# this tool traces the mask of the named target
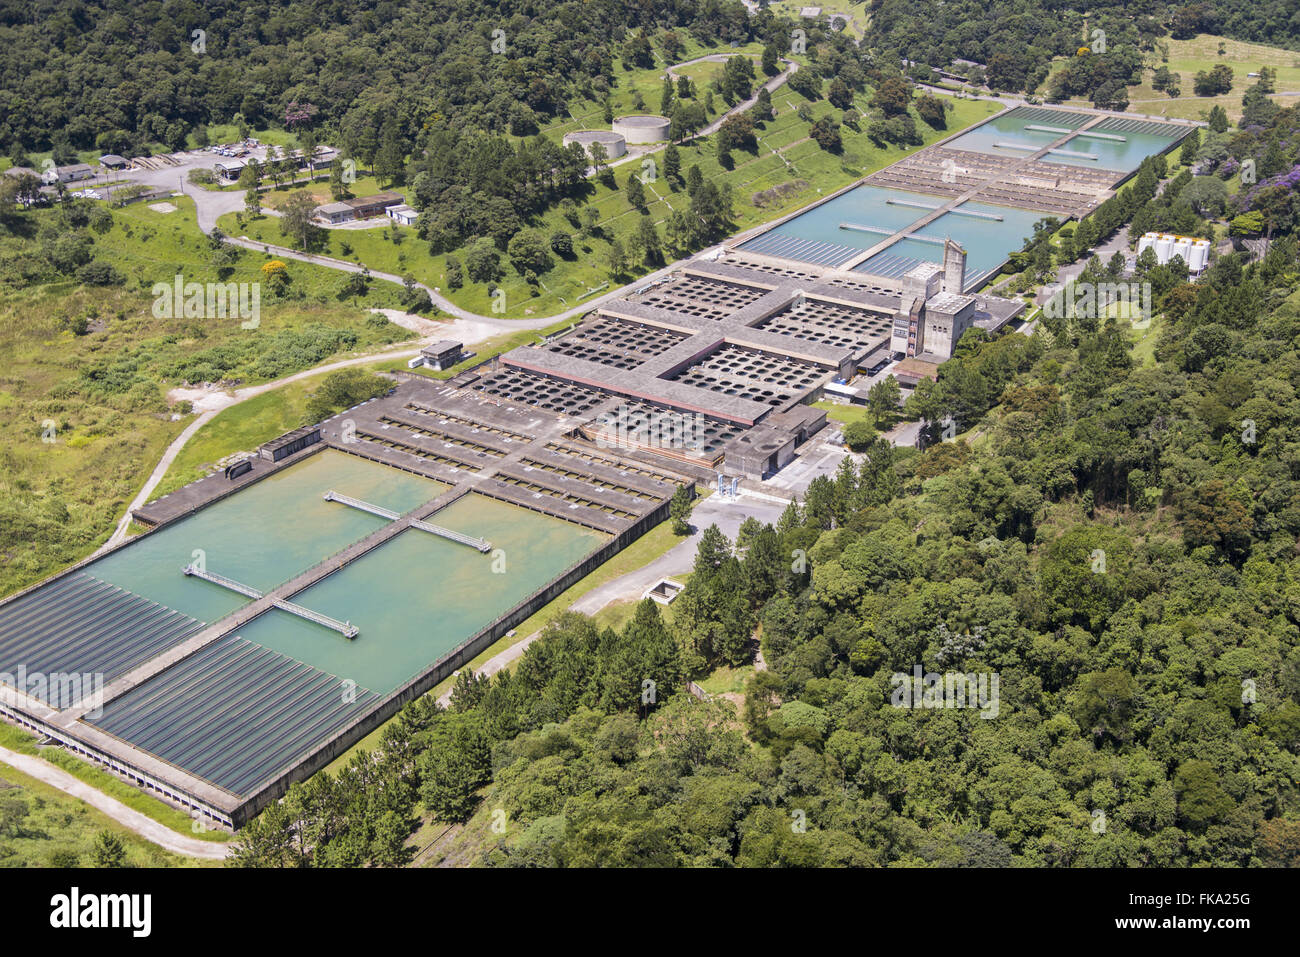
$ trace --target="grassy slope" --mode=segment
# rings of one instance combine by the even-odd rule
[[[51,867],[55,853],[70,853],[76,856],[78,867],[92,867],[92,852],[97,834],[103,830],[111,831],[123,841],[128,866],[143,867],[175,866],[185,863],[196,863],[169,853],[143,839],[78,799],[28,776],[0,762],[0,798],[21,800],[27,804],[28,813],[17,834],[0,838],[0,868]]]
[[[396,274],[409,273],[471,311],[486,315],[492,309],[491,290],[499,285],[506,292],[506,317],[556,314],[574,306],[593,291],[610,282],[606,261],[612,237],[626,241],[641,216],[625,199],[622,187],[628,176],[641,169],[637,162],[615,168],[616,190],[595,181],[585,203],[599,211],[599,233],[587,239],[575,235],[576,256],[570,261],[556,259],[554,268],[542,275],[540,286],[535,291],[507,263],[501,283],[467,283],[461,290],[448,289],[445,280],[445,256],[431,254],[412,229],[401,229],[404,241],[395,245],[390,230],[329,230],[327,255],[364,263],[373,269]],[[844,152],[838,156],[825,152],[808,138],[808,125],[795,112],[805,98],[782,87],[772,98],[778,115],[759,132],[758,155],[733,151],[734,170],[721,169],[712,138],[680,148],[683,171],[696,164],[707,179],[730,183],[734,191],[737,230],[747,229],[797,209],[912,152],[897,148],[878,149],[864,135],[843,127]],[[984,101],[956,100],[947,130],[935,131],[918,121],[918,128],[930,143],[991,115],[998,107]],[[673,210],[688,203],[686,193],[660,178],[649,185],[647,212],[660,225]],[[238,226],[235,214],[226,215],[220,226],[230,234],[284,245],[276,218],[266,217]],[[776,204],[760,208],[752,201],[755,192],[795,180],[808,184]],[[574,225],[555,207],[531,224],[547,236],[556,229],[576,234]],[[840,114],[824,99],[811,104],[814,117]],[[865,114],[869,96],[859,95],[857,109]],[[341,245],[348,243],[353,255],[344,256]]]
[[[359,348],[405,339],[409,333],[391,325],[370,325],[367,310],[336,302],[330,294],[341,282],[336,271],[295,263],[290,266],[294,286],[308,298],[277,303],[263,294],[261,327],[256,331],[242,330],[238,319],[158,319],[152,315],[150,286],[182,272],[187,281],[215,281],[207,242],[197,231],[190,199],[180,199],[178,211],[163,215],[141,204],[113,212],[115,223],[110,232],[95,236],[94,256],[109,262],[129,278],[123,287],[92,288],[67,280],[4,287],[0,302],[0,408],[9,411],[0,420],[0,506],[33,522],[31,532],[13,540],[0,556],[0,595],[77,561],[104,540],[166,446],[185,425],[171,419],[163,394],[170,385],[163,371],[170,363],[200,351],[261,336],[314,323],[357,331]],[[84,370],[123,360],[129,353],[157,390],[151,395],[86,398],[76,392]],[[0,236],[0,261],[28,255],[36,237]],[[257,281],[262,257],[246,252],[229,281]],[[394,305],[399,287],[377,284],[366,304]],[[90,334],[76,337],[67,327],[67,319],[89,315],[98,319]],[[45,422],[55,422],[54,442],[41,441]],[[55,213],[42,212],[32,217],[33,231]]]
[[[1234,122],[1240,117],[1242,93],[1257,80],[1246,77],[1249,72],[1257,72],[1265,65],[1277,70],[1276,90],[1282,93],[1300,94],[1300,54],[1278,48],[1203,34],[1189,40],[1163,39],[1169,49],[1168,62],[1157,62],[1180,75],[1182,94],[1175,99],[1154,90],[1151,85],[1153,71],[1144,71],[1143,83],[1128,88],[1130,101],[1129,112],[1188,119],[1206,119],[1213,105],[1221,105]],[[1197,97],[1192,90],[1196,72],[1207,71],[1222,62],[1234,70],[1233,86],[1229,93],[1213,97]],[[1300,95],[1273,97],[1282,106],[1293,106],[1300,101]],[[1090,106],[1086,100],[1072,100],[1067,103]],[[1038,91],[1040,95],[1047,89],[1047,81]],[[1224,48],[1224,55],[1217,54],[1220,43]],[[1062,60],[1052,69],[1057,71]]]
[[[0,722],[0,745],[18,753],[37,756],[178,833],[204,840],[223,842],[231,838],[230,833],[214,830],[194,831],[192,820],[188,814],[120,780],[102,769],[58,748],[38,748],[35,737],[16,727]]]
[[[320,381],[320,377],[312,377],[252,398],[221,412],[191,438],[177,457],[150,498],[155,499],[207,475],[213,465],[226,456],[239,451],[251,451],[262,443],[302,424],[310,390]]]

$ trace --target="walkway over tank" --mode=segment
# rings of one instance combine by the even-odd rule
[[[359,633],[359,628],[348,622],[343,622],[295,603],[281,599],[273,599],[272,604],[277,608],[337,631],[350,639],[355,638]],[[183,573],[187,576],[197,577],[246,596],[255,600],[264,597],[264,593],[257,589],[216,573],[209,572],[193,564],[183,567]]]
[[[470,536],[425,521],[413,519],[410,523],[411,527],[424,531],[473,548],[483,553],[491,551],[492,547],[491,543],[483,539]],[[399,514],[389,509],[330,490],[323,494],[324,500],[337,502],[393,521],[401,518]]]

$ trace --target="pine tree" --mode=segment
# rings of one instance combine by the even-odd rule
[[[671,75],[665,74],[662,87],[660,106],[660,114],[666,117],[671,115],[675,94],[673,81]]]
[[[119,836],[108,830],[102,830],[97,833],[91,855],[94,866],[104,868],[120,868],[125,866],[126,860],[125,846]]]
[[[680,153],[675,143],[669,143],[663,154],[664,175],[670,182],[681,180],[681,164]]]
[[[670,502],[669,510],[672,521],[673,534],[681,536],[689,534],[690,530],[689,520],[694,504],[690,488],[685,483],[677,487]]]
[[[628,201],[634,208],[639,209],[644,208],[646,200],[644,187],[638,175],[634,173],[628,176],[625,187],[625,195]]]

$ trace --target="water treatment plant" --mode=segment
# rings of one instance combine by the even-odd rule
[[[1082,111],[1021,107],[913,155],[820,202],[600,305],[562,334],[510,351],[445,380],[406,375],[391,393],[263,445],[256,456],[146,504],[133,515],[151,531],[0,604],[0,673],[102,674],[102,692],[74,701],[0,684],[0,714],[225,827],[239,827],[294,782],[318,770],[414,697],[428,691],[613,554],[666,518],[674,491],[722,477],[759,484],[784,468],[827,419],[811,402],[890,357],[941,363],[970,327],[997,334],[1022,313],[1025,303],[976,293],[1043,216],[1080,216],[1106,199],[1146,156],[1172,147],[1192,127]]]
[[[963,249],[966,259],[960,285],[948,291],[963,293],[981,287],[1022,244],[1035,222],[1044,217],[1079,218],[1098,206],[1135,172],[1144,158],[1172,149],[1194,128],[1191,123],[1162,121],[1073,109],[1021,106],[1009,110],[976,127],[921,150],[818,203],[735,243],[734,250],[767,259],[831,267],[889,285],[922,263],[946,263],[945,244],[950,239]]]

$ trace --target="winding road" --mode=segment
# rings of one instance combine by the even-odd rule
[[[37,757],[25,755],[0,746],[0,761],[28,776],[77,798],[108,816],[133,832],[168,851],[182,856],[207,860],[224,860],[231,852],[231,847],[227,844],[185,836],[152,819],[80,780],[69,773]]]

